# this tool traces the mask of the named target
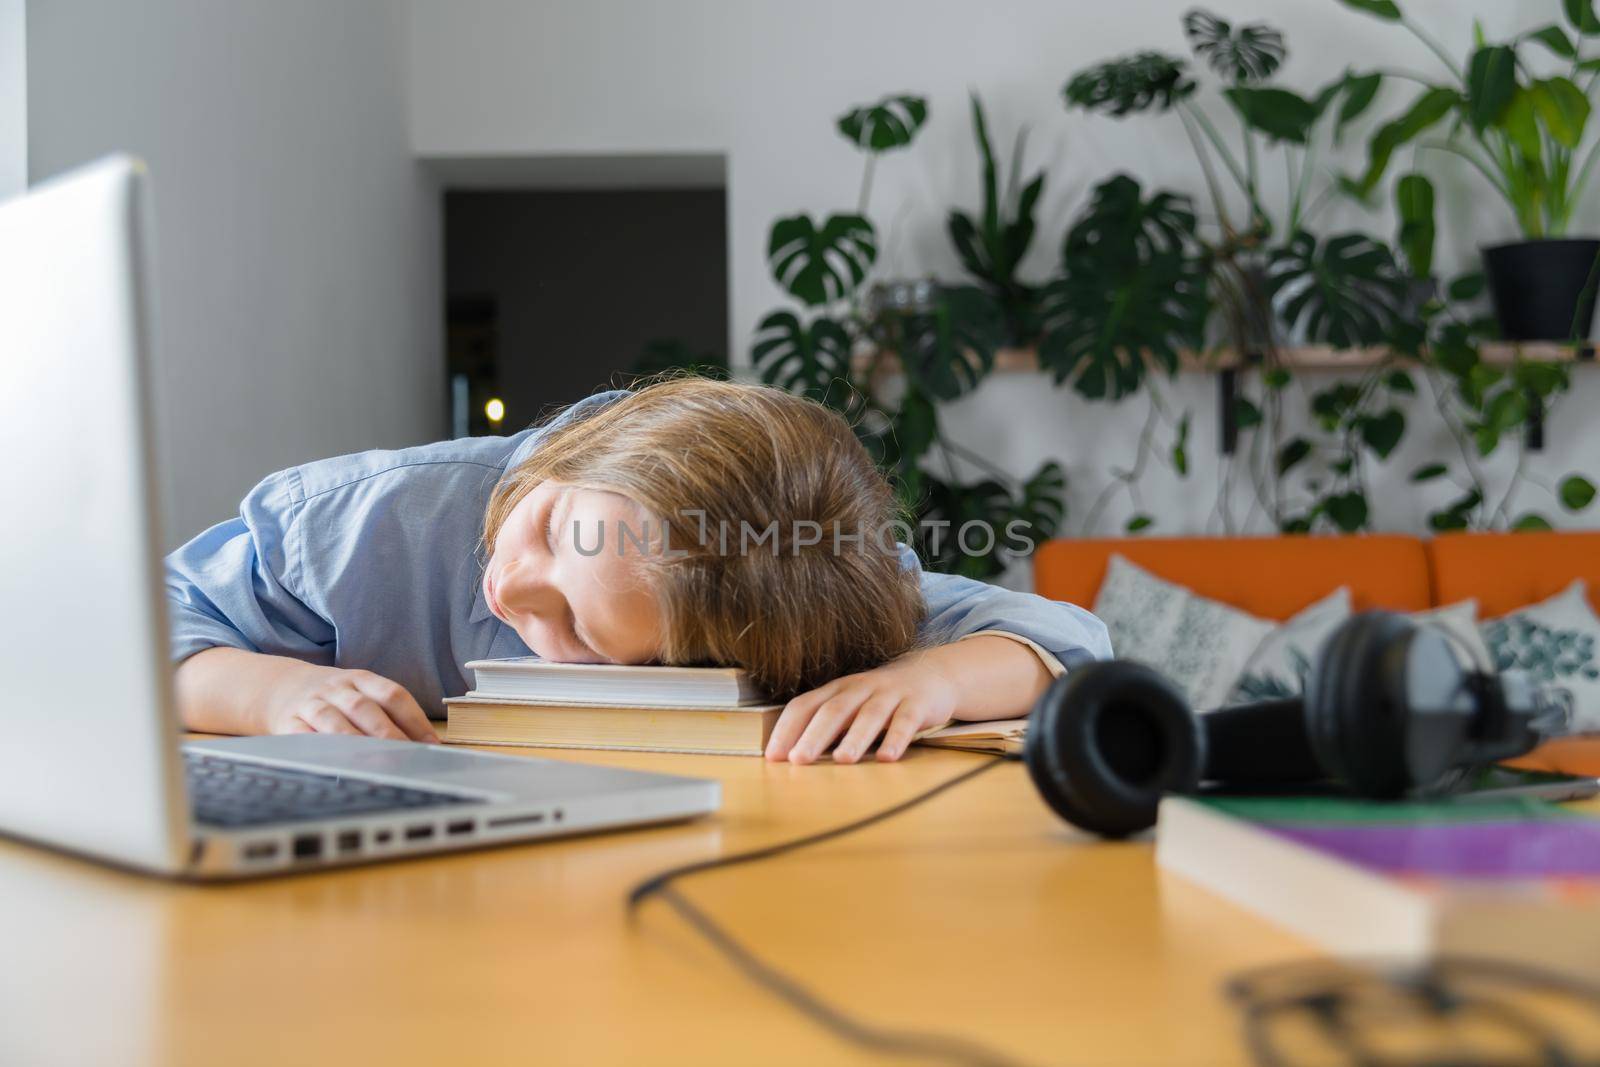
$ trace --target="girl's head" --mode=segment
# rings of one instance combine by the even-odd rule
[[[913,645],[923,606],[916,578],[901,566],[892,541],[898,514],[892,492],[842,417],[819,404],[768,387],[681,377],[649,385],[548,434],[534,453],[503,480],[488,505],[484,538],[491,554],[483,577],[489,605],[541,657],[570,661],[744,666],[774,696],[788,695],[893,658]]]

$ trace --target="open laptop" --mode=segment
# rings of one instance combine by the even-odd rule
[[[0,832],[170,877],[251,876],[686,818],[711,812],[720,805],[719,785],[711,781],[351,736],[313,735],[238,738],[181,743],[171,686],[152,442],[147,178],[138,161],[115,156],[53,181],[0,207],[0,495],[8,511],[0,535],[0,676],[7,692],[0,706]]]

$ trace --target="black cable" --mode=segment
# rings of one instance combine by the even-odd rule
[[[846,824],[776,844],[670,868],[638,884],[626,898],[630,914],[651,897],[660,897],[747,977],[837,1037],[875,1053],[919,1056],[974,1067],[1018,1067],[1018,1062],[1000,1052],[961,1037],[916,1030],[897,1030],[874,1025],[832,1004],[783,971],[766,962],[705,913],[676,891],[672,883],[688,875],[772,858],[854,833],[900,814],[990,770],[1008,759],[995,758],[895,805]]]

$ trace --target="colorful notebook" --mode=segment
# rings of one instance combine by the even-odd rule
[[[1171,798],[1163,802],[1157,832],[1158,863],[1342,955],[1420,960],[1442,953],[1479,955],[1521,961],[1600,979],[1600,809],[1594,802],[1566,806],[1535,799],[1462,799],[1420,803],[1384,803],[1325,798]]]

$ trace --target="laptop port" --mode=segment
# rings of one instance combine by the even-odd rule
[[[447,834],[453,836],[469,834],[473,831],[473,822],[470,820],[461,820],[448,823],[446,829]]]
[[[434,826],[430,824],[424,825],[416,825],[408,827],[405,831],[405,838],[408,840],[419,840],[431,838],[435,832]]]
[[[275,841],[256,841],[244,846],[243,855],[246,860],[256,861],[270,859],[276,857],[279,852],[279,843]]]
[[[301,834],[294,837],[292,848],[294,858],[298,860],[314,859],[321,856],[323,847],[323,837],[319,834]]]
[[[375,844],[386,845],[390,843],[393,835],[391,830],[385,829],[374,832],[373,839]]]
[[[361,848],[361,834],[359,830],[346,830],[339,833],[336,839],[336,850],[342,854],[357,851]]]
[[[491,828],[497,828],[509,826],[542,823],[546,817],[542,811],[525,815],[503,817],[488,820],[486,825]]]

